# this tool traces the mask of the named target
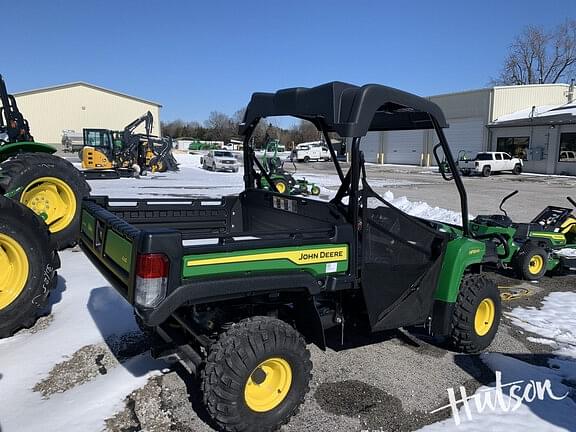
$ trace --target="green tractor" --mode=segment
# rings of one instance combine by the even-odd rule
[[[0,338],[9,337],[22,328],[27,328],[33,325],[38,317],[43,313],[51,289],[56,285],[56,270],[60,264],[58,256],[51,241],[47,227],[37,215],[23,205],[13,200],[0,196]]]
[[[80,216],[80,204],[83,198],[89,195],[90,188],[80,172],[69,162],[55,155],[56,149],[49,145],[35,142],[31,134],[28,122],[19,111],[15,97],[7,93],[5,82],[0,74],[0,169],[0,194],[18,201],[31,209],[44,220],[58,249],[63,249],[76,243],[79,230]]]
[[[271,190],[271,183],[278,193],[290,195],[314,195],[316,196],[320,194],[320,187],[317,185],[308,181],[304,178],[298,179],[293,176],[296,171],[296,167],[294,163],[294,172],[287,171],[284,167],[285,162],[278,155],[279,140],[273,139],[267,143],[265,152],[260,162],[262,170],[266,172],[269,176],[260,176],[259,181],[260,188],[267,190]],[[268,155],[272,152],[272,156]]]
[[[482,215],[475,218],[470,224],[471,231],[478,237],[495,235],[500,237],[500,243],[497,247],[501,260],[501,265],[514,271],[519,278],[532,281],[539,280],[548,272],[567,272],[576,270],[576,218],[571,208],[548,206],[542,211],[529,223],[514,223],[503,208],[504,203],[519,192],[515,191],[503,199],[500,205],[501,215]],[[568,201],[576,208],[576,203],[572,198],[567,197]],[[562,253],[571,250],[575,252],[570,254]]]

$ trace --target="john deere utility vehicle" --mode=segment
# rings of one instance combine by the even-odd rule
[[[52,154],[57,151],[54,147],[33,141],[28,122],[19,111],[15,97],[7,93],[4,81],[0,75],[0,100],[2,104],[0,111],[0,194],[19,201],[30,208],[43,219],[48,226],[53,240],[60,249],[76,244],[79,230],[80,216],[80,201],[89,194],[89,186],[76,168],[66,160]]]
[[[21,328],[27,328],[34,324],[38,316],[42,313],[50,292],[56,282],[56,270],[59,266],[58,256],[49,237],[48,229],[39,217],[23,205],[13,200],[0,196],[0,338],[8,337]]]
[[[562,254],[570,249],[576,252],[576,217],[571,208],[548,206],[529,223],[514,223],[503,208],[504,203],[519,192],[515,191],[503,199],[500,205],[501,215],[482,215],[475,218],[470,225],[470,230],[478,236],[488,235],[492,236],[496,235],[501,237],[498,251],[501,255],[501,263],[504,267],[513,269],[519,278],[533,281],[541,279],[547,272],[571,272],[576,270],[576,254]],[[566,197],[571,205],[576,208],[576,203],[572,198]],[[508,245],[504,248],[503,243]]]
[[[83,203],[81,247],[110,283],[134,306],[137,319],[147,332],[153,332],[165,342],[156,346],[154,356],[176,358],[201,375],[201,389],[208,412],[224,431],[270,431],[289,421],[303,401],[309,387],[312,365],[306,343],[313,343],[323,349],[327,346],[326,332],[335,332],[345,344],[359,332],[369,333],[409,326],[423,326],[432,335],[447,336],[456,350],[474,353],[487,348],[497,332],[501,311],[498,288],[481,272],[484,264],[498,262],[496,246],[489,235],[477,240],[469,229],[466,193],[442,129],[448,124],[440,108],[428,100],[382,85],[356,86],[335,81],[315,88],[291,88],[272,93],[254,93],[239,130],[244,138],[244,192],[220,199],[142,200],[93,197]],[[434,129],[451,170],[461,201],[463,224],[461,229],[407,215],[377,194],[366,181],[361,140],[370,131],[414,130]],[[323,134],[342,184],[332,201],[326,202],[278,193],[268,172],[262,168],[251,145],[251,135],[261,119],[273,116],[290,116],[311,121]],[[345,175],[341,169],[328,133],[351,139],[351,166]],[[271,187],[263,191],[257,185],[264,178]]]
[[[125,127],[123,131],[116,131],[105,129],[83,129],[84,146],[79,153],[84,171],[84,175],[90,179],[117,178],[124,176],[131,176],[149,171],[153,172],[178,171],[178,165],[172,154],[172,140],[168,138],[162,138],[152,135],[153,119],[152,113],[148,111],[147,113],[135,120]],[[144,134],[134,133],[135,129],[143,123],[146,130]]]

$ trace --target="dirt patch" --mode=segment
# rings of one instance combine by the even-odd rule
[[[146,385],[127,396],[125,400],[125,408],[113,417],[106,420],[106,431],[111,432],[128,432],[144,430],[150,432],[176,431],[181,432],[196,432],[202,430],[212,430],[199,420],[193,409],[188,396],[186,385],[174,371],[165,375],[151,378]]]
[[[33,387],[33,391],[40,392],[44,398],[49,398],[52,394],[61,393],[91,380],[98,376],[107,374],[110,369],[116,367],[120,362],[146,351],[149,347],[143,334],[138,332],[134,332],[123,335],[110,337],[105,343],[85,346],[78,350],[68,359],[55,365],[46,378],[39,382]]]

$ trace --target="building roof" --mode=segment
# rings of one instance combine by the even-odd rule
[[[160,103],[133,96],[127,94],[112,90],[89,83],[79,81],[52,86],[29,90],[17,93],[14,93],[14,96],[22,96],[39,93],[69,88],[79,86],[83,86],[115,95],[135,100],[141,102],[162,107]]]
[[[510,114],[501,116],[489,125],[489,127],[510,126],[539,125],[564,124],[576,124],[576,102],[559,105],[552,105],[536,106],[518,111]]]

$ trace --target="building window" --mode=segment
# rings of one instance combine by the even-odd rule
[[[559,162],[576,162],[576,133],[560,133],[560,141]]]
[[[528,154],[529,141],[530,141],[529,137],[497,137],[497,152],[503,152],[508,153],[514,157],[519,158],[523,160],[527,160]]]

